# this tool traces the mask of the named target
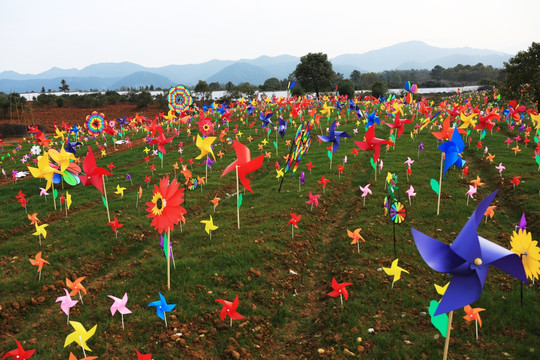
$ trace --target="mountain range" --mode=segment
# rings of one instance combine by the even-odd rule
[[[261,56],[255,59],[225,60],[213,60],[199,64],[172,65],[156,68],[151,68],[128,62],[94,64],[81,69],[63,69],[55,67],[38,74],[22,74],[12,71],[0,71],[0,92],[27,92],[40,91],[42,87],[54,90],[58,89],[61,80],[65,79],[71,90],[118,90],[123,87],[130,88],[150,86],[165,88],[178,84],[193,86],[200,80],[224,84],[230,81],[235,84],[246,82],[259,86],[267,79],[273,77],[283,79],[293,72],[300,61],[299,57],[288,55],[274,56]],[[446,68],[458,65],[473,65],[480,63],[500,68],[512,55],[496,51],[477,49],[467,47],[455,48],[442,48],[429,45],[419,41],[411,41],[359,54],[343,54],[331,59],[334,70],[348,77],[354,69],[362,72],[379,72],[388,70],[431,69],[437,64]]]

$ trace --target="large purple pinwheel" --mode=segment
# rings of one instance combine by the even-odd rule
[[[460,155],[463,152],[465,145],[459,133],[457,128],[455,128],[452,136],[451,140],[444,143],[439,146],[438,149],[445,153],[444,168],[444,176],[448,170],[453,164],[462,168],[466,161],[462,159]]]
[[[453,243],[449,245],[432,238],[414,229],[411,229],[417,248],[425,262],[434,270],[445,273],[449,273],[453,275],[449,285],[434,315],[438,315],[452,311],[473,303],[480,297],[490,266],[494,266],[527,283],[526,276],[522,262],[518,255],[478,235],[477,229],[482,220],[484,213],[497,193],[496,190],[481,202],[471,216]]]
[[[330,130],[328,135],[327,136],[323,135],[318,135],[318,136],[322,141],[327,142],[331,142],[332,144],[332,154],[336,152],[339,148],[340,142],[340,138],[342,137],[346,138],[350,138],[350,135],[343,131],[335,131],[336,121],[334,121],[330,127]]]

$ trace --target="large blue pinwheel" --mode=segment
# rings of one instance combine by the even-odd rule
[[[163,320],[165,320],[165,313],[170,311],[174,309],[176,305],[177,304],[167,304],[165,299],[163,295],[159,292],[160,299],[159,301],[155,301],[150,303],[148,306],[151,307],[151,306],[156,307],[157,316],[161,318]]]
[[[466,161],[461,158],[460,154],[463,152],[465,145],[459,133],[457,128],[455,128],[452,136],[451,140],[448,141],[442,144],[438,147],[439,150],[445,153],[444,168],[444,176],[448,170],[453,164],[462,168]]]
[[[370,127],[375,123],[379,124],[379,118],[375,113],[375,109],[372,113],[367,115],[367,118],[366,129]]]
[[[497,193],[496,191],[481,201],[453,243],[449,245],[432,238],[414,229],[411,229],[418,251],[426,263],[434,270],[445,273],[449,273],[453,275],[449,285],[436,311],[435,316],[461,308],[474,302],[480,297],[490,266],[494,266],[527,283],[526,276],[522,262],[518,255],[478,235],[477,229],[482,220],[484,213]]]
[[[330,127],[330,130],[328,135],[327,136],[323,135],[318,135],[319,138],[325,142],[330,142],[333,144],[332,149],[332,154],[336,152],[339,148],[340,142],[340,138],[342,137],[346,138],[350,138],[350,135],[343,131],[335,131],[336,121],[334,121]]]

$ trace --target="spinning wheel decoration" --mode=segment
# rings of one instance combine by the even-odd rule
[[[391,204],[389,211],[390,215],[390,217],[393,223],[398,224],[402,223],[406,218],[406,208],[401,202],[397,201]]]
[[[171,88],[167,97],[168,101],[168,105],[170,109],[174,111],[181,112],[185,108],[191,106],[193,103],[193,99],[189,90],[185,86],[181,85],[176,86]]]

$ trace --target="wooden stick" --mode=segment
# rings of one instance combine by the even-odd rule
[[[441,162],[440,169],[439,188],[438,196],[437,209],[437,216],[439,215],[440,211],[440,202],[442,186],[443,170],[444,152],[441,152]]]
[[[453,311],[451,311],[448,315],[448,325],[446,337],[445,342],[443,357],[443,360],[446,360],[448,355],[449,341],[450,340],[451,326],[453,315]]]
[[[105,199],[107,214],[108,218],[108,222],[111,222],[110,218],[110,214],[108,204],[106,188],[104,175],[103,177],[102,175],[103,183],[103,190]]]

